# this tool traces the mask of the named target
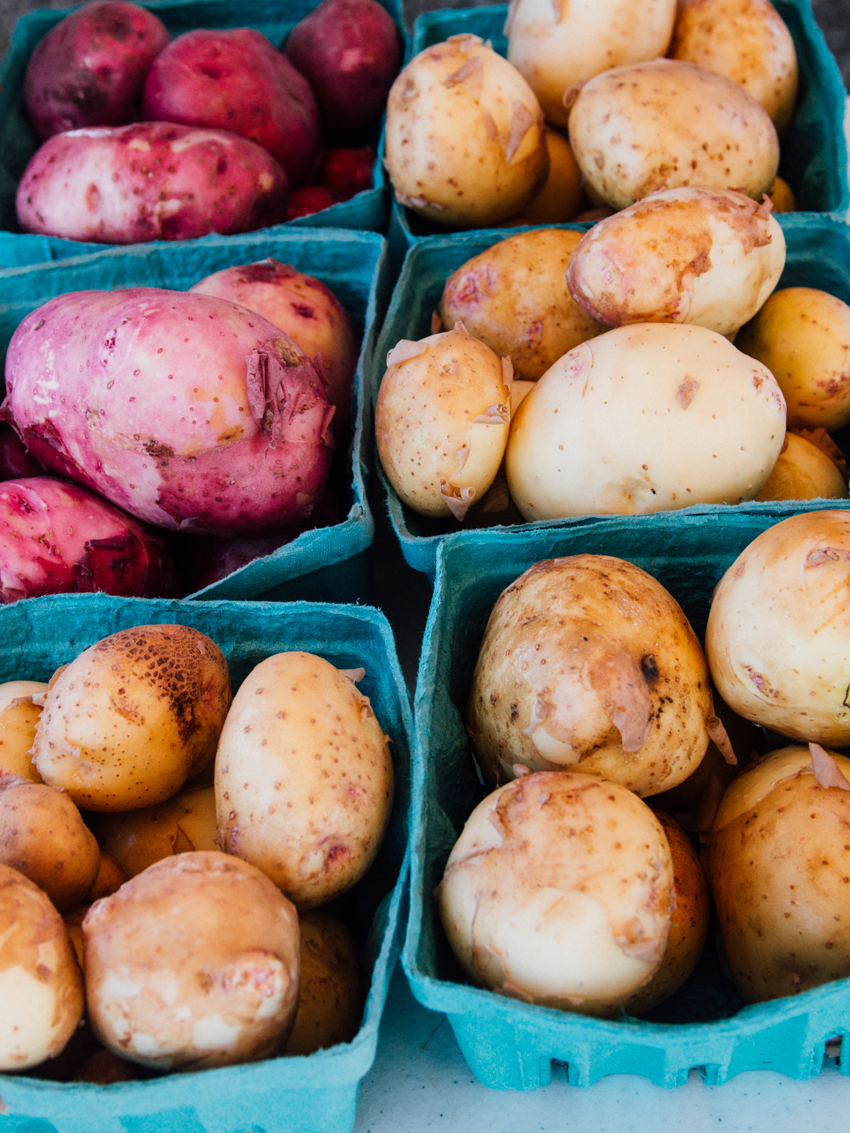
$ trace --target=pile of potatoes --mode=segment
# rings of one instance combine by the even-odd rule
[[[850,761],[837,750],[850,742],[845,593],[850,559],[850,512],[832,511],[793,516],[764,531],[730,566],[711,600],[704,652],[675,599],[650,575],[626,560],[585,553],[537,563],[504,590],[490,614],[463,713],[473,756],[488,793],[468,818],[434,894],[449,943],[470,981],[512,998],[593,1016],[644,1015],[678,990],[695,970],[714,923],[721,963],[745,1003],[777,999],[850,975],[850,856],[845,837],[850,804]]]
[[[0,1070],[33,1068],[62,1054],[66,1076],[101,1082],[133,1078],[141,1073],[214,1067],[287,1053],[302,1054],[354,1037],[362,1009],[357,946],[343,922],[321,907],[351,889],[373,863],[389,820],[394,788],[389,740],[357,685],[365,670],[341,671],[316,654],[281,652],[257,664],[233,696],[227,660],[211,638],[183,625],[143,625],[103,638],[56,671],[47,685],[19,680],[0,689],[0,974],[4,1009],[0,1024]]]

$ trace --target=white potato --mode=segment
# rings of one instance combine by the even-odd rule
[[[729,79],[678,60],[660,59],[605,71],[581,87],[570,113],[569,132],[574,155],[592,190],[607,204],[619,210],[658,190],[693,185],[738,190],[758,200],[772,185],[778,169],[779,145],[775,128],[764,108],[740,86]]]
[[[767,207],[734,190],[688,187],[659,191],[599,223],[586,233],[568,261],[567,282],[573,298],[590,316],[611,327],[638,322],[658,321],[696,324],[730,336],[759,310],[779,281],[785,262],[785,241],[782,229]]]
[[[550,368],[524,400],[512,422],[505,460],[510,494],[527,521],[591,514],[630,514],[682,508],[695,503],[736,503],[752,498],[764,484],[779,455],[785,433],[785,403],[776,381],[765,367],[737,351],[724,337],[700,326],[660,323],[641,323],[612,330],[573,349]]]

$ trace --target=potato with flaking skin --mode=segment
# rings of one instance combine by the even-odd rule
[[[850,578],[850,511],[828,510],[802,513],[780,521],[756,537],[732,563],[715,589],[708,617],[705,646],[712,677],[722,698],[740,715],[792,739],[841,747],[850,744],[850,610],[846,596]]]
[[[462,521],[470,504],[484,495],[496,476],[506,447],[510,417],[511,364],[467,331],[461,323],[451,330],[414,342],[402,340],[389,352],[376,406],[375,427],[378,452],[386,476],[403,502],[420,514],[438,517],[452,516]]]
[[[706,663],[698,641],[678,603],[653,577],[629,562],[609,556],[586,554],[539,562],[502,592],[492,611],[478,655],[465,715],[472,750],[486,780],[497,784],[513,777],[518,763],[532,770],[575,770],[614,781],[645,797],[667,789],[686,779],[706,753],[713,710]]]
[[[34,745],[34,761],[45,782],[66,791],[80,807],[97,811],[132,810],[157,803],[171,796],[213,760],[218,737],[231,699],[230,675],[225,657],[209,636],[183,625],[145,625],[118,631],[89,647],[51,677]]]
[[[798,84],[798,67],[794,42],[787,26],[769,0],[680,0],[668,57],[688,61],[733,80],[760,102],[770,116],[781,136],[790,124],[795,107]]]
[[[651,810],[635,794],[618,785],[575,772],[540,772],[526,775],[494,791],[473,811],[452,851],[435,895],[449,943],[468,976],[478,985],[524,1001],[595,1016],[612,1016],[653,974],[660,966],[667,939],[674,900],[673,868],[667,837]]]
[[[42,890],[15,869],[0,863],[0,1001],[4,1005],[0,1015],[0,1071],[20,1071],[35,1066],[60,1053],[76,1029],[84,1010],[82,977],[60,915]]]
[[[385,161],[397,200],[438,225],[454,227],[484,227],[500,223],[519,213],[543,186],[549,167],[542,113],[533,91],[517,70],[476,35],[457,35],[420,53],[399,73],[389,93],[386,124]]]
[[[847,474],[825,450],[805,437],[789,431],[786,435],[779,457],[765,485],[754,498],[759,501],[772,500],[801,500],[837,498],[848,499],[848,487]]]
[[[286,1039],[297,1011],[300,966],[298,916],[290,901],[254,866],[219,852],[192,852],[164,859],[93,905],[83,921],[86,993],[92,1026],[99,1040],[115,1054],[156,1070],[194,1070],[271,1057]]]
[[[595,77],[581,87],[570,113],[570,141],[577,161],[592,190],[608,205],[621,210],[655,191],[686,186],[733,188],[757,200],[772,185],[778,169],[779,145],[775,128],[764,108],[737,83],[687,62],[657,58],[649,62],[614,68]]]
[[[648,982],[626,1003],[624,1010],[631,1015],[643,1015],[668,998],[683,985],[692,973],[702,954],[708,934],[711,907],[707,881],[700,861],[681,825],[671,816],[663,811],[654,810],[654,814],[664,829],[671,852],[674,878],[675,900],[669,933],[661,966]]]
[[[774,375],[787,401],[788,423],[790,427],[822,427],[832,433],[850,422],[850,306],[837,297],[816,288],[793,287],[776,290],[749,323],[741,329],[736,339],[736,347],[766,365]]]
[[[86,826],[78,809],[66,794],[47,785],[34,783],[21,777],[0,777],[0,861],[24,874],[44,891],[58,910],[67,910],[86,898],[95,882],[100,867],[100,851],[93,835]]]
[[[850,759],[813,743],[774,750],[731,783],[724,796],[706,845],[706,869],[717,912],[722,953],[739,993],[748,1004],[793,995],[850,974],[850,848],[846,831],[850,822]]]
[[[736,191],[692,187],[659,191],[599,223],[584,235],[569,261],[566,281],[573,299],[591,317],[610,327],[641,322],[677,322],[701,325],[729,337],[757,312],[777,285],[785,264],[786,249],[783,231],[767,207]]]
[[[302,911],[317,907],[353,887],[375,859],[389,819],[393,794],[393,769],[387,738],[367,699],[359,693],[354,681],[363,677],[363,669],[343,673],[322,657],[305,652],[284,652],[267,658],[253,669],[237,692],[223,728],[216,758],[215,788],[220,847],[262,869]]]
[[[605,327],[581,309],[570,294],[565,281],[565,273],[583,234],[576,231],[550,228],[515,235],[501,241],[463,264],[447,278],[440,302],[439,313],[444,329],[451,330],[460,321],[469,333],[486,344],[499,356],[509,356],[516,378],[535,381],[568,350],[604,331]]]
[[[359,1028],[362,1009],[362,996],[358,952],[353,936],[343,923],[324,909],[299,914],[301,937],[301,989],[298,1011],[293,1029],[282,1053],[289,1055],[304,1055],[353,1039]]]
[[[49,686],[43,682],[21,680],[0,683],[0,777],[7,775],[18,775],[37,783],[42,781],[32,761],[31,751],[41,710],[41,696]]]

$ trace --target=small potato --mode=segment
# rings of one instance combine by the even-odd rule
[[[207,1068],[260,1059],[274,1054],[287,1037],[297,1010],[300,966],[298,918],[293,906],[256,867],[218,852],[195,852],[164,859],[123,885],[116,893],[95,903],[83,919],[86,994],[92,1025],[99,1040],[116,1055],[158,1070]]]
[[[566,282],[575,301],[591,316],[611,328],[637,322],[677,322],[701,325],[728,337],[756,313],[777,285],[785,263],[785,239],[781,228],[768,208],[733,190],[690,188],[659,191],[605,220],[586,233],[570,258]]]
[[[668,54],[670,58],[691,62],[705,69],[725,76],[741,86],[765,108],[781,136],[790,124],[795,107],[798,83],[798,68],[794,41],[785,23],[769,0],[680,0],[673,36]]]
[[[69,909],[87,897],[97,877],[100,864],[100,851],[94,837],[85,825],[78,809],[67,795],[45,784],[38,784],[16,777],[0,779],[0,862],[21,872],[42,889],[60,912]]]
[[[398,201],[438,224],[459,227],[485,227],[500,223],[520,212],[545,183],[549,161],[543,131],[543,117],[535,95],[518,71],[475,35],[457,35],[418,54],[398,75],[389,93],[386,124],[385,161]]]
[[[848,484],[846,470],[842,471],[831,456],[811,440],[792,432],[787,432],[779,457],[765,485],[754,498],[759,501],[774,500],[801,500],[839,498],[848,499]]]
[[[786,399],[789,427],[822,427],[832,433],[850,422],[850,306],[837,297],[816,288],[792,287],[775,291],[751,321],[736,336],[736,346],[745,353],[759,360],[772,371]]]
[[[542,188],[523,209],[521,214],[513,219],[513,223],[532,225],[558,224],[574,220],[583,208],[584,200],[580,170],[567,139],[556,130],[547,127],[545,131],[546,146],[549,156],[549,173]]]
[[[776,131],[765,109],[734,81],[683,61],[658,59],[604,72],[583,85],[570,112],[570,141],[577,161],[592,190],[606,203],[619,210],[658,190],[688,186],[736,189],[757,200],[773,183],[778,168],[779,146]]]
[[[772,186],[763,194],[762,199],[769,197],[772,203],[774,213],[783,213],[796,211],[797,207],[796,199],[792,190],[786,181],[781,177],[777,175]]]
[[[19,1071],[33,1067],[59,1054],[74,1033],[83,1014],[84,1006],[82,977],[61,918],[44,892],[15,869],[0,863],[0,1003],[0,1071]]]
[[[522,403],[513,420],[505,458],[510,494],[527,521],[593,514],[640,514],[704,503],[736,503],[753,498],[766,481],[778,457],[785,434],[785,402],[769,369],[741,353],[723,337],[701,326],[659,323],[641,323],[615,329],[573,349],[550,368]]]
[[[343,923],[323,909],[299,914],[301,941],[301,991],[295,1023],[283,1052],[287,1055],[304,1055],[354,1039],[360,1024],[362,1001],[358,952],[354,939]]]
[[[288,651],[268,658],[255,667],[238,690],[223,729],[216,759],[215,791],[220,846],[258,867],[274,881],[301,911],[317,907],[352,887],[368,869],[377,853],[390,816],[393,792],[393,769],[387,740],[366,698],[360,695],[351,677],[315,654]]]
[[[507,441],[510,412],[511,366],[459,324],[453,330],[414,342],[401,341],[389,352],[376,406],[375,427],[378,450],[383,469],[402,501],[420,514],[438,517],[453,516],[461,522],[469,506],[488,490],[498,471]]]
[[[214,757],[216,744],[231,698],[230,675],[224,655],[209,637],[190,627],[179,625],[149,625],[123,630],[92,645],[51,677],[34,745],[34,761],[45,782],[66,791],[79,806],[96,811],[132,810],[160,802],[176,793],[186,780],[200,773]]]
[[[494,791],[473,811],[451,853],[435,895],[449,943],[472,982],[516,999],[593,1016],[613,1016],[659,968],[666,944],[674,900],[673,868],[667,836],[648,806],[626,788],[581,774],[562,771],[530,773]]]
[[[466,330],[501,356],[509,356],[517,379],[535,381],[564,353],[604,330],[604,326],[580,309],[570,294],[565,282],[565,273],[582,235],[576,231],[550,228],[516,235],[503,240],[463,264],[446,281],[439,308],[442,324],[447,331],[461,321]]]
[[[47,683],[23,680],[0,683],[0,777],[7,775],[20,776],[37,783],[42,781],[32,761],[31,751],[41,710],[41,696],[47,689]],[[34,702],[34,697],[39,697],[38,702]]]

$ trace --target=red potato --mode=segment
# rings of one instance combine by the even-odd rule
[[[139,117],[145,77],[156,56],[168,44],[169,36],[164,24],[151,11],[124,0],[105,0],[98,3],[90,3],[66,17],[39,41],[29,60],[24,81],[24,106],[37,135],[43,141],[57,133],[88,126],[116,126],[131,122]]]
[[[311,185],[296,190],[290,195],[287,216],[287,220],[292,220],[299,217],[311,215],[339,203],[340,199],[332,189],[321,185]]]
[[[0,602],[9,603],[24,598],[56,593],[98,591],[126,597],[175,596],[176,578],[162,539],[145,526],[80,486],[47,476],[32,477],[0,483]]]
[[[251,533],[254,538],[273,533],[292,520],[309,514],[329,475],[332,451],[328,432],[333,413],[313,364],[279,328],[237,304],[208,296],[148,288],[110,292],[86,291],[61,295],[30,314],[16,330],[7,352],[5,416],[42,463],[97,491],[133,515],[161,527],[213,534]]]
[[[309,81],[315,94],[324,131],[331,135],[345,138],[358,136],[377,122],[386,106],[388,93],[402,62],[401,44],[393,21],[386,9],[375,0],[325,0],[294,27],[285,44],[285,52],[293,64]]]
[[[286,220],[288,185],[283,168],[259,145],[226,131],[157,122],[71,131],[51,138],[32,156],[19,185],[15,204],[22,231],[89,242],[123,244],[194,238],[213,232],[229,236],[279,223]]]
[[[44,470],[39,462],[27,450],[13,430],[8,426],[0,424],[0,481],[42,475]]]
[[[143,113],[146,119],[225,129],[261,145],[282,165],[292,186],[304,185],[312,172],[319,154],[319,112],[309,83],[282,52],[278,51],[263,34],[249,27],[229,30],[196,29],[178,37],[155,59],[144,85]]]
[[[377,156],[376,152],[370,145],[356,148],[337,147],[330,150],[322,160],[317,175],[318,182],[338,195],[340,200],[348,200],[359,192],[370,189],[373,184],[373,172]]]

